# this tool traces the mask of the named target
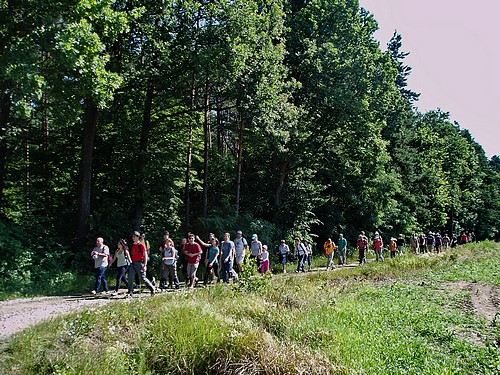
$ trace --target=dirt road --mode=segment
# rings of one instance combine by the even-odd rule
[[[0,341],[3,341],[13,334],[40,322],[57,316],[66,313],[85,308],[101,306],[112,301],[112,299],[89,296],[67,296],[63,297],[47,297],[27,298],[4,301],[0,301]]]

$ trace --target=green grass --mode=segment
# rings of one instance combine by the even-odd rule
[[[451,291],[445,283],[463,280],[498,285],[498,271],[500,267],[499,246],[490,243],[460,247],[438,257],[417,257],[409,255],[392,260],[329,272],[322,271],[297,275],[279,275],[272,277],[249,276],[244,283],[230,287],[221,285],[211,288],[114,303],[103,308],[71,314],[37,326],[16,335],[7,345],[1,370],[10,374],[261,374],[497,374],[500,370],[500,331],[496,322],[489,322],[463,307],[471,297],[467,291]],[[471,338],[482,336],[480,341]]]

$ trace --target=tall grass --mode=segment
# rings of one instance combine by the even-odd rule
[[[468,294],[453,295],[442,285],[441,280],[462,277],[454,269],[461,269],[462,275],[472,274],[481,257],[494,264],[482,273],[482,281],[495,284],[500,263],[497,245],[487,245],[461,248],[439,257],[415,257],[410,255],[383,262],[329,272],[322,271],[304,274],[273,277],[247,276],[244,283],[230,287],[220,285],[210,288],[117,302],[96,310],[84,311],[59,318],[25,331],[9,342],[4,357],[3,372],[16,374],[333,374],[495,374],[500,371],[499,328],[463,308],[459,302]],[[485,338],[481,343],[469,339],[470,334],[478,334]]]

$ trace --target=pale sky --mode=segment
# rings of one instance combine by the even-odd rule
[[[417,105],[420,113],[439,108],[445,112],[449,112],[451,121],[457,121],[461,127],[468,129],[476,141],[483,147],[488,158],[500,154],[500,67],[500,19],[500,0],[366,0],[359,0],[360,6],[371,12],[378,23],[380,29],[374,34],[384,51],[395,29],[402,37],[402,51],[411,53],[405,60],[405,64],[413,68],[408,80],[408,88],[421,94]]]

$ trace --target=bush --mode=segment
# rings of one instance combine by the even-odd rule
[[[1,290],[0,299],[13,298],[11,297],[42,294],[47,295],[65,293],[78,287],[78,275],[68,267],[73,256],[71,249],[60,244],[55,241],[57,237],[51,233],[43,232],[28,235],[28,229],[18,225],[10,223],[0,222],[0,260],[0,272],[3,276],[0,280],[0,286]]]

